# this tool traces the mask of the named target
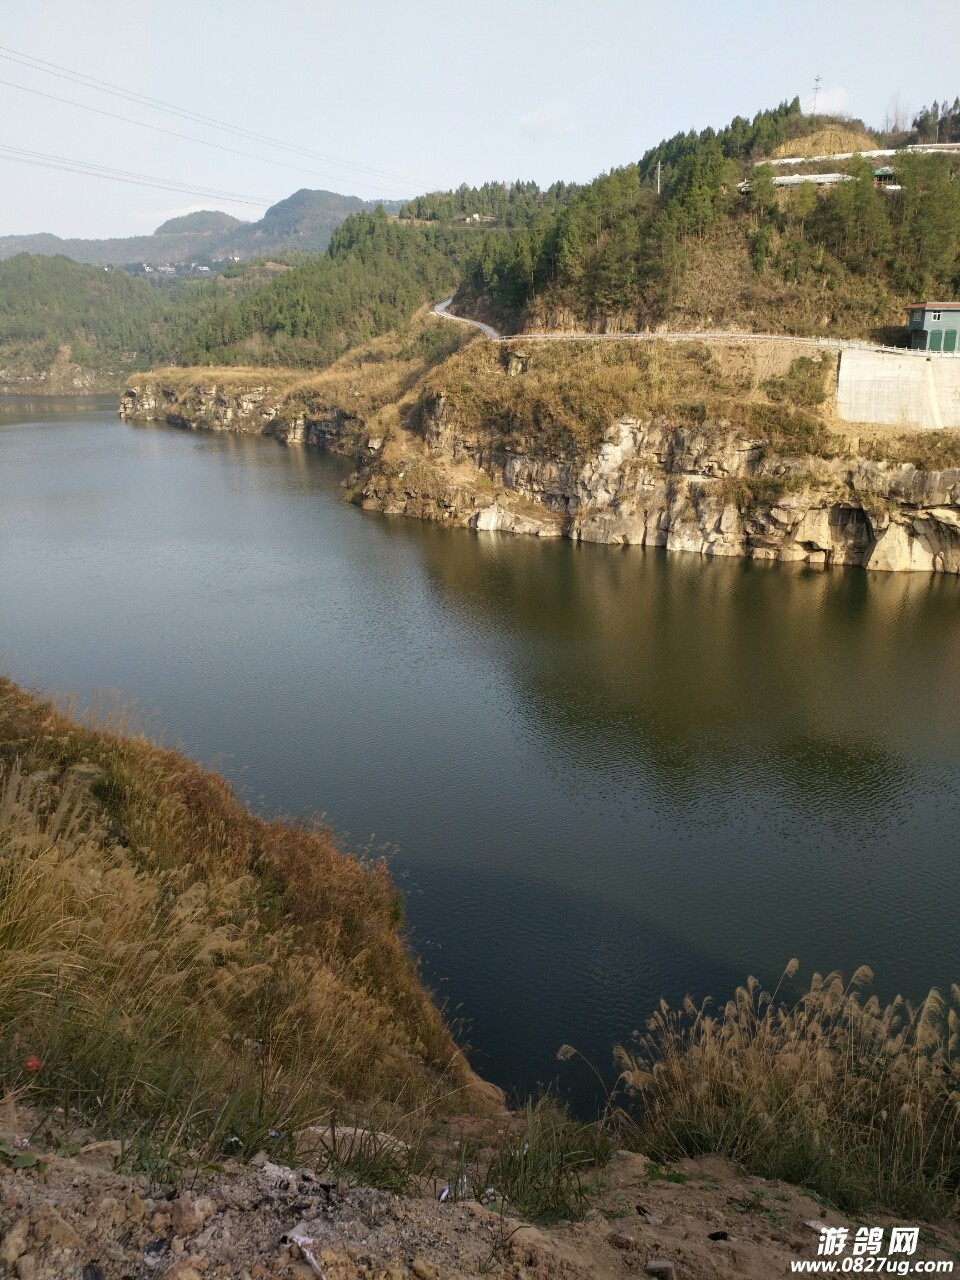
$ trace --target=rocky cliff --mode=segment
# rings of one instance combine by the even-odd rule
[[[0,372],[0,393],[19,395],[84,395],[116,393],[123,385],[127,375],[119,370],[83,365],[74,360],[69,344],[64,344],[54,359],[45,368],[37,368],[31,363],[6,353]]]
[[[598,448],[581,455],[559,458],[501,447],[458,432],[455,408],[440,399],[424,417],[424,458],[377,459],[367,466],[357,492],[363,507],[435,519],[483,530],[499,530],[604,543],[661,547],[710,555],[883,569],[960,572],[960,470],[926,471],[909,464],[857,458],[771,457],[765,447],[721,420],[683,426],[664,418],[621,418],[611,424]]]
[[[796,353],[785,349],[772,369],[769,353],[689,351],[586,354],[578,367],[565,350],[534,357],[478,340],[407,387],[401,411],[369,403],[357,390],[321,395],[283,385],[283,376],[235,370],[229,385],[194,370],[136,378],[122,398],[120,416],[271,435],[283,441],[320,444],[353,454],[358,463],[351,496],[362,508],[488,530],[697,552],[701,554],[875,569],[960,573],[960,458],[960,437],[950,431],[896,436],[889,428],[853,438],[831,416],[834,391],[816,411],[784,403],[785,389],[799,384]],[[803,377],[827,385],[836,368],[801,360]],[[704,401],[680,400],[692,390]]]
[[[121,395],[119,413],[122,420],[159,421],[182,427],[272,436],[284,443],[301,443],[324,446],[348,453],[359,447],[363,424],[360,418],[341,409],[318,402],[308,394],[291,395],[282,374],[272,381],[203,378],[202,371],[194,370],[191,380],[173,382],[168,378],[145,376],[136,379]]]

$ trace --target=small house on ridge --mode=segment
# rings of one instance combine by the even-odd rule
[[[917,350],[925,350],[932,352],[952,353],[957,351],[957,338],[960,327],[960,302],[927,302],[912,303],[908,308],[909,348]]]

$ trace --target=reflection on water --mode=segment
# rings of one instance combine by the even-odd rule
[[[39,418],[48,419],[56,415],[68,417],[75,417],[82,414],[115,415],[117,407],[116,395],[64,396],[20,395],[0,394],[0,424],[33,423]]]
[[[960,710],[958,584],[954,578],[814,571],[620,548],[559,546],[494,534],[482,539],[421,538],[430,579],[463,610],[497,622],[518,693],[550,734],[551,750],[576,762],[645,773],[644,787],[677,810],[696,809],[715,778],[776,776],[796,803],[827,812],[846,826],[883,825],[887,806],[902,801],[899,784],[910,774],[924,790],[955,781],[958,714]]]
[[[478,1065],[501,1083],[527,1088],[558,1073],[554,1050],[569,1040],[607,1069],[611,1044],[640,1024],[660,995],[724,995],[750,971],[772,981],[794,953],[809,970],[872,964],[886,993],[955,980],[960,767],[960,585],[954,579],[816,571],[457,531],[361,513],[340,502],[343,461],[258,439],[121,426],[103,414],[0,417],[0,643],[7,668],[46,687],[116,687],[159,711],[167,733],[204,761],[215,760],[267,811],[318,809],[355,844],[391,842],[427,973],[452,1012],[467,1021]]]

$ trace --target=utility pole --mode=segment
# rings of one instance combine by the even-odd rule
[[[814,88],[813,111],[812,115],[817,116],[818,112],[818,101],[822,77],[818,74],[815,79]]]
[[[657,193],[659,197],[661,190],[661,163],[658,158],[657,171]]]

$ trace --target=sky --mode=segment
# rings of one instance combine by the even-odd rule
[[[809,111],[816,77],[821,77],[819,108],[848,114],[878,126],[898,109],[910,117],[924,104],[960,95],[960,0],[931,0],[912,8],[899,0],[658,0],[236,0],[0,0],[0,235],[48,231],[63,236],[101,237],[149,233],[166,218],[200,208],[218,208],[250,221],[301,186],[389,199],[489,180],[583,181],[640,157],[647,148],[680,131],[716,127],[798,95]],[[125,93],[147,97],[230,126],[232,134],[66,78],[93,78]],[[190,190],[162,189],[62,170],[69,161],[144,176]]]

